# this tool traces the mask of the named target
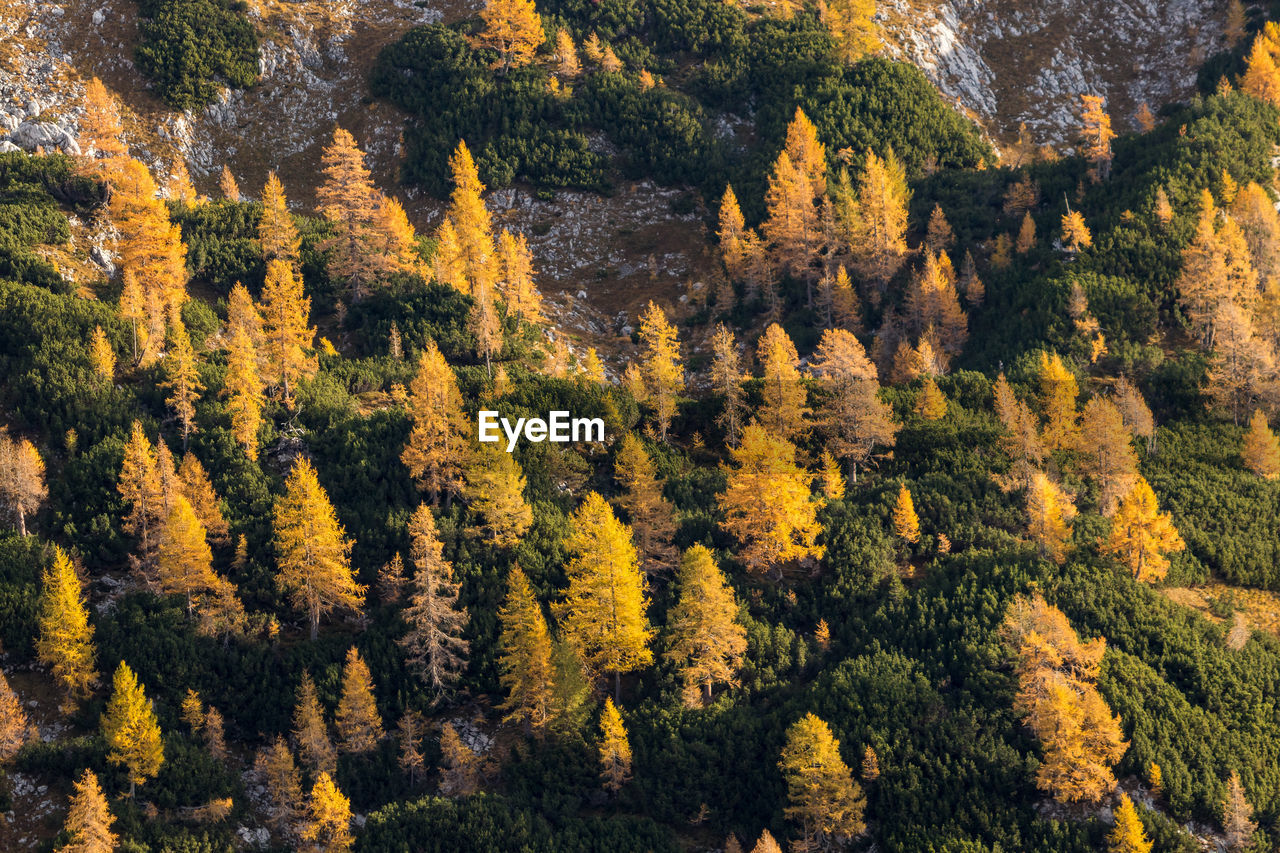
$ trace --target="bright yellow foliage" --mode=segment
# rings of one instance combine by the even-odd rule
[[[911,493],[905,484],[901,484],[892,514],[892,524],[894,535],[910,544],[918,542],[921,536],[918,518]]]
[[[1249,427],[1245,434],[1242,454],[1246,468],[1259,476],[1269,480],[1275,480],[1280,474],[1280,442],[1269,427],[1266,416],[1256,408],[1249,422]]]
[[[1174,526],[1170,514],[1160,512],[1154,493],[1147,481],[1139,475],[1131,491],[1121,502],[1113,518],[1110,539],[1104,544],[1104,550],[1115,556],[1129,568],[1136,580],[1143,582],[1153,582],[1162,579],[1167,573],[1170,564],[1165,553],[1183,551],[1185,544]]]
[[[1076,399],[1079,393],[1077,381],[1056,353],[1041,352],[1038,379],[1040,386],[1045,422],[1042,437],[1044,445],[1051,450],[1070,448],[1078,442],[1079,430],[1077,419]]]
[[[95,653],[92,643],[93,629],[88,620],[88,613],[80,579],[65,552],[55,545],[53,563],[42,572],[42,592],[39,605],[36,651],[38,660],[48,667],[66,694],[64,707],[70,708],[88,696],[97,679],[94,664]]]
[[[497,547],[508,548],[517,545],[533,523],[532,509],[524,496],[526,481],[516,457],[497,444],[485,443],[473,447],[467,466],[464,494],[469,508],[479,519],[479,523],[469,530]]]
[[[779,764],[788,787],[788,806],[783,810],[787,817],[800,825],[804,844],[825,846],[844,843],[864,832],[865,798],[859,785],[853,780],[851,771],[840,756],[839,743],[827,723],[810,713],[789,728]]]
[[[298,692],[293,719],[293,734],[303,761],[313,772],[336,772],[336,755],[314,683],[309,673],[304,671]]]
[[[341,694],[335,720],[342,750],[349,753],[368,753],[376,748],[384,733],[374,694],[374,687],[369,669],[360,656],[357,647],[353,645],[348,651],[342,677]]]
[[[480,13],[485,26],[475,41],[478,46],[492,49],[498,52],[499,59],[495,66],[505,71],[513,67],[521,67],[531,63],[538,47],[547,39],[533,0],[488,0]]]
[[[311,354],[315,332],[314,328],[309,327],[310,299],[304,295],[302,278],[285,260],[273,260],[268,262],[261,303],[264,343],[263,359],[266,366],[263,377],[268,384],[281,390],[286,405],[292,409],[294,404],[293,393],[299,381],[314,375],[318,368],[315,357]]]
[[[312,789],[308,811],[308,820],[301,833],[302,838],[312,845],[311,849],[319,853],[347,853],[355,843],[350,828],[352,817],[349,801],[336,786],[328,772],[321,772]]]
[[[287,200],[281,183],[274,171],[269,173],[262,195],[262,212],[258,227],[258,238],[265,261],[281,260],[296,268],[300,255],[300,240],[292,214],[288,211]]]
[[[507,713],[503,722],[523,722],[535,731],[541,732],[550,720],[555,675],[552,658],[552,641],[546,619],[524,572],[516,565],[508,575],[508,596],[498,615],[501,625],[499,667],[501,683],[508,693],[501,707]]]
[[[103,737],[109,749],[107,759],[110,764],[126,766],[131,789],[155,776],[164,762],[164,754],[161,733],[154,709],[132,670],[122,660],[113,677],[113,692],[102,718]]]
[[[606,790],[617,792],[631,776],[632,753],[624,723],[618,710],[611,698],[606,698],[606,702],[601,718],[600,742],[599,749],[601,768],[601,776]]]
[[[668,427],[675,414],[679,394],[684,390],[684,373],[680,353],[680,346],[675,327],[668,321],[665,312],[651,300],[640,317],[640,334],[642,350],[641,367],[648,402],[653,406],[660,439],[666,441]]]
[[[408,408],[413,424],[408,441],[401,455],[401,459],[420,488],[429,493],[433,503],[438,505],[440,497],[463,494],[463,467],[466,457],[471,430],[463,410],[463,403],[454,374],[433,341],[428,341],[419,361],[418,371],[410,386]]]
[[[1076,509],[1070,498],[1042,472],[1036,471],[1027,490],[1027,510],[1029,518],[1029,534],[1039,547],[1042,554],[1060,565],[1065,559],[1068,544],[1072,531],[1070,523],[1076,514]]]
[[[714,683],[737,684],[736,673],[746,648],[746,628],[738,622],[739,607],[732,590],[708,549],[699,543],[684,552],[677,580],[678,599],[668,616],[666,658],[678,666],[685,686],[686,704],[696,705],[701,691],[701,699],[709,704]]]
[[[804,433],[806,426],[805,419],[810,413],[807,403],[807,392],[798,369],[799,357],[793,342],[779,324],[773,323],[767,327],[757,346],[757,358],[763,370],[762,399],[763,404],[757,414],[757,421],[772,434],[789,441]]]
[[[1151,853],[1154,845],[1146,835],[1142,822],[1132,801],[1126,793],[1122,793],[1119,807],[1114,810],[1115,825],[1108,837],[1108,853]]]
[[[97,777],[91,770],[85,769],[80,779],[76,782],[64,828],[71,841],[60,849],[60,853],[111,853],[117,849],[118,837],[110,831],[114,819]]]

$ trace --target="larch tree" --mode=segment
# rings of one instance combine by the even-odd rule
[[[273,519],[274,545],[277,561],[277,584],[288,594],[293,605],[308,614],[311,640],[318,638],[320,617],[335,610],[361,611],[366,588],[357,583],[350,561],[352,541],[348,540],[311,463],[304,458],[297,461],[286,481],[286,493],[276,501]]]
[[[258,226],[258,238],[264,260],[268,262],[275,260],[283,261],[295,268],[299,265],[301,243],[293,216],[289,211],[286,197],[281,183],[274,171],[269,173],[262,194],[262,212]]]
[[[349,799],[339,790],[328,772],[320,772],[312,789],[308,807],[307,820],[300,834],[302,839],[311,845],[310,849],[318,853],[347,853],[355,843],[350,827],[352,816]]]
[[[1034,472],[1047,455],[1047,451],[1039,435],[1038,422],[1027,404],[1016,397],[1004,374],[1000,373],[993,388],[996,414],[1006,431],[1000,442],[1014,462],[1013,470],[1005,482],[1006,490],[1030,484]]]
[[[223,717],[216,707],[210,706],[206,714],[204,730],[204,738],[206,747],[212,757],[219,762],[225,762],[228,757],[228,753],[226,744]]]
[[[784,853],[782,848],[768,829],[764,829],[758,839],[756,844],[752,849],[751,853]]]
[[[494,67],[502,69],[504,73],[514,67],[524,67],[532,62],[538,48],[547,38],[533,0],[488,0],[480,13],[485,26],[475,39],[476,46],[491,49],[498,53],[498,60]]]
[[[1022,217],[1017,237],[1014,243],[1014,250],[1021,255],[1030,252],[1036,245],[1036,222],[1029,211]]]
[[[525,573],[516,565],[508,575],[508,592],[505,602],[498,615],[501,626],[499,645],[500,682],[508,695],[500,707],[505,713],[504,722],[521,722],[530,730],[541,733],[551,719],[555,676],[552,640],[545,616]]]
[[[943,263],[946,259],[945,255],[938,256],[926,250],[924,264],[919,274],[913,277],[906,299],[906,314],[910,330],[918,335],[933,327],[948,363],[960,354],[968,337],[967,317],[961,308],[958,294],[951,277],[945,274]]]
[[[630,432],[624,433],[615,458],[615,478],[624,491],[614,502],[626,512],[646,569],[650,573],[675,566],[676,553],[673,541],[676,527],[674,507],[665,499],[653,462],[640,440]]]
[[[466,466],[464,495],[470,510],[478,519],[478,523],[467,530],[499,548],[511,548],[519,543],[532,524],[533,518],[532,508],[524,497],[526,481],[516,457],[497,444],[478,444],[472,449]]]
[[[82,102],[84,109],[79,125],[79,144],[87,156],[109,161],[105,164],[93,164],[109,176],[112,162],[128,153],[122,137],[124,133],[118,102],[98,77],[94,77],[86,84]]]
[[[342,127],[336,127],[330,144],[324,148],[322,156],[322,171],[324,179],[317,191],[318,209],[333,226],[334,235],[320,246],[331,253],[329,267],[332,277],[347,284],[353,304],[364,297],[372,281],[372,272],[377,266],[372,244],[378,239],[375,226],[376,211],[382,199],[374,184],[363,154],[352,135]]]
[[[462,741],[455,727],[449,723],[442,723],[439,741],[441,756],[439,790],[442,795],[452,797],[469,796],[479,790],[480,778],[479,759],[474,751]]]
[[[187,450],[191,433],[196,431],[195,420],[195,405],[205,388],[199,377],[198,364],[188,333],[179,323],[171,328],[170,341],[164,360],[166,379],[161,385],[172,393],[165,401],[180,422],[183,439],[183,451]]]
[[[1241,853],[1248,850],[1254,839],[1258,827],[1253,820],[1253,809],[1246,797],[1245,791],[1238,771],[1233,770],[1228,778],[1226,799],[1223,803],[1223,826],[1227,849],[1231,853]]]
[[[747,257],[743,239],[747,231],[738,200],[731,184],[727,184],[719,208],[717,237],[719,241],[721,256],[727,274],[731,281],[740,281],[745,278]]]
[[[829,501],[835,501],[842,500],[846,493],[846,483],[839,463],[829,452],[824,450],[820,457],[820,467],[818,479],[823,496]]]
[[[37,659],[49,669],[65,694],[64,709],[70,709],[88,697],[97,680],[94,661],[96,654],[92,644],[93,628],[90,624],[81,581],[71,561],[61,549],[55,545],[53,562],[43,570],[37,620],[38,632],[35,644]]]
[[[1128,495],[1122,499],[1112,521],[1111,535],[1104,545],[1104,551],[1113,555],[1129,568],[1135,579],[1141,582],[1153,582],[1162,579],[1170,566],[1166,553],[1183,551],[1185,544],[1176,529],[1169,514],[1160,512],[1154,491],[1140,474]]]
[[[855,197],[842,199],[837,205],[837,214],[843,224],[844,238],[852,252],[855,271],[874,286],[872,298],[878,301],[890,281],[906,260],[907,207],[910,197],[906,182],[905,170],[890,149],[884,160],[869,150],[857,183]]]
[[[930,421],[940,420],[947,414],[947,399],[931,375],[925,375],[914,409],[924,419]]]
[[[1061,244],[1066,251],[1073,254],[1092,247],[1093,241],[1091,233],[1085,222],[1083,215],[1078,211],[1069,211],[1061,218]]]
[[[0,767],[11,761],[28,740],[30,734],[28,717],[20,699],[1,671],[0,674]]]
[[[460,141],[449,161],[453,187],[446,219],[455,234],[456,258],[452,261],[462,282],[458,288],[467,293],[491,293],[498,273],[491,215],[482,197],[485,188],[479,177],[478,169],[464,141]]]
[[[1263,31],[1255,36],[1246,60],[1246,70],[1239,82],[1241,90],[1250,95],[1272,105],[1280,105],[1280,73],[1275,58],[1276,47]]]
[[[579,654],[584,664],[594,674],[613,673],[615,682],[615,695],[620,694],[620,675],[648,666],[654,658],[649,643],[653,633],[645,613],[648,604],[644,579],[629,528],[617,520],[611,508],[599,494],[590,491],[571,519],[571,533],[565,546],[570,558],[565,569],[569,583],[563,599],[553,607],[566,638]]]
[[[1093,479],[1098,489],[1099,510],[1108,517],[1113,513],[1120,498],[1129,493],[1138,473],[1138,459],[1131,442],[1131,432],[1126,428],[1121,410],[1109,398],[1093,397],[1086,403],[1082,413],[1077,451],[1080,455],[1080,471]]]
[[[259,370],[258,354],[249,333],[243,328],[236,328],[231,334],[228,348],[227,369],[224,382],[224,394],[227,398],[227,409],[230,415],[232,436],[250,459],[256,459],[259,451],[259,434],[263,421],[262,414],[265,386]]]
[[[867,357],[861,344],[853,334],[843,329],[832,329],[825,332],[810,364],[810,372],[818,382],[823,397],[817,413],[819,428],[827,439],[827,448],[837,457],[846,461],[852,467],[852,479],[856,484],[859,467],[865,464],[876,447],[893,447],[897,428],[892,418],[892,409],[879,398],[880,387],[874,366]]]
[[[353,645],[349,648],[343,670],[341,692],[335,718],[341,751],[349,753],[362,754],[373,751],[384,736],[382,721],[377,708],[372,678],[368,667],[360,656],[357,647]]]
[[[607,698],[601,716],[599,754],[601,769],[601,778],[606,791],[617,792],[631,776],[632,752],[624,722],[612,698]]]
[[[1135,438],[1143,439],[1149,452],[1155,452],[1155,426],[1154,417],[1140,391],[1122,374],[1113,385],[1113,394],[1114,402],[1120,411],[1125,425]]]
[[[47,487],[45,481],[45,466],[35,446],[27,439],[12,440],[4,428],[0,426],[0,505],[7,506],[14,518],[19,534],[25,538],[27,534],[27,518],[37,510],[47,497]]]
[[[1076,514],[1076,508],[1068,495],[1042,472],[1036,471],[1027,490],[1027,511],[1029,519],[1028,532],[1043,556],[1059,564],[1065,561],[1069,540],[1072,533],[1071,522]]]
[[[429,507],[424,504],[415,509],[407,527],[411,540],[411,560],[415,567],[410,605],[403,614],[411,629],[399,642],[406,651],[406,663],[432,691],[438,701],[451,691],[467,667],[469,643],[461,637],[469,621],[468,610],[459,604],[460,585],[454,577],[452,564],[444,559],[434,517]]]
[[[107,383],[111,383],[114,379],[116,364],[116,357],[114,348],[100,325],[96,325],[91,335],[89,348],[90,362],[95,374]]]
[[[865,798],[860,786],[854,780],[850,769],[840,755],[840,745],[827,723],[810,713],[789,727],[779,765],[787,784],[788,803],[783,813],[800,826],[802,843],[810,849],[846,843],[864,832]]]
[[[255,772],[266,788],[269,804],[267,812],[267,824],[279,841],[291,840],[296,834],[305,811],[305,804],[300,774],[293,755],[283,737],[277,735],[272,743],[259,749],[255,759],[254,768]]]
[[[867,745],[864,750],[863,757],[860,768],[860,775],[864,782],[875,782],[880,776],[880,769],[878,756],[873,746]]]
[[[1269,427],[1266,417],[1260,409],[1255,409],[1244,436],[1242,456],[1246,468],[1255,474],[1268,480],[1274,480],[1280,477],[1280,441]]]
[[[563,83],[567,83],[580,75],[582,71],[577,49],[572,36],[564,27],[558,27],[554,36],[555,56],[557,63],[557,74]]]
[[[685,701],[692,706],[698,704],[699,694],[703,704],[710,704],[715,683],[737,684],[736,674],[746,649],[746,629],[738,620],[739,606],[732,590],[708,549],[699,543],[687,550],[682,558],[677,584],[679,592],[676,604],[668,616],[666,657],[678,667],[685,686]]]
[[[1114,826],[1108,837],[1107,853],[1151,853],[1153,844],[1146,834],[1144,827],[1131,798],[1125,793],[1121,793],[1120,804],[1114,811]]]
[[[226,164],[223,164],[219,178],[219,190],[222,195],[224,200],[231,202],[236,203],[241,201],[241,193],[234,175]]]
[[[499,270],[500,292],[504,302],[507,314],[530,324],[540,324],[546,322],[542,297],[535,284],[532,257],[526,238],[522,233],[514,235],[504,228],[499,238],[496,251]]]
[[[416,786],[419,775],[425,771],[426,759],[421,747],[425,724],[422,714],[416,711],[409,710],[402,715],[397,725],[397,738],[400,748],[398,763],[401,768],[409,777],[411,788]]]
[[[1107,178],[1112,158],[1111,143],[1115,136],[1109,116],[1103,108],[1103,97],[1090,95],[1082,95],[1082,155],[1092,163],[1097,179],[1102,180]]]
[[[957,283],[960,291],[963,295],[967,304],[972,308],[980,307],[985,300],[985,286],[978,275],[975,262],[970,251],[966,250]]]
[[[1228,300],[1219,304],[1213,319],[1213,349],[1210,355],[1207,390],[1214,402],[1231,413],[1234,423],[1238,424],[1242,414],[1250,409],[1262,395],[1264,384],[1273,377],[1276,367],[1276,356],[1270,344],[1259,337],[1248,313],[1235,302]]]
[[[294,405],[293,393],[299,382],[314,375],[318,367],[312,352],[315,330],[309,326],[310,298],[305,296],[301,277],[290,264],[282,260],[273,260],[268,263],[261,304],[263,333],[263,357],[266,367],[262,378],[271,386],[280,389],[285,403],[291,410]]]
[[[1050,450],[1073,448],[1078,441],[1079,429],[1076,404],[1079,388],[1074,375],[1069,371],[1056,353],[1041,352],[1040,356],[1038,377],[1045,420],[1042,436],[1043,444]]]
[[[711,383],[722,402],[721,412],[716,421],[725,434],[726,443],[731,447],[737,446],[746,411],[744,381],[737,344],[731,331],[719,323],[712,341],[713,357],[711,369]]]
[[[74,786],[64,830],[69,837],[69,842],[60,848],[61,853],[111,853],[117,849],[118,837],[111,830],[114,819],[96,774],[86,768]]]
[[[935,255],[940,254],[948,250],[955,241],[954,231],[950,225],[941,206],[935,203],[929,217],[924,244],[926,249]]]
[[[765,199],[768,215],[761,227],[766,240],[771,244],[778,264],[788,269],[797,277],[807,277],[809,267],[816,258],[822,235],[817,201],[826,192],[826,172],[825,149],[817,139],[816,128],[798,106],[796,112],[788,127],[786,143],[770,174]]]
[[[665,442],[670,423],[675,414],[679,396],[684,388],[684,372],[680,352],[680,345],[675,327],[669,322],[664,311],[651,300],[640,316],[641,368],[648,402],[653,406],[660,439]]]
[[[878,51],[882,45],[875,19],[876,7],[875,0],[827,0],[824,6],[819,7],[822,12],[822,20],[831,34],[836,44],[837,55],[847,64],[853,64]]]
[[[189,452],[184,455],[177,472],[182,495],[188,500],[196,516],[204,527],[209,539],[216,542],[225,542],[229,535],[229,525],[223,515],[218,497],[203,466],[194,454]]]
[[[790,442],[771,434],[758,424],[745,427],[741,445],[729,452],[735,466],[729,471],[726,491],[717,498],[724,517],[723,526],[742,546],[737,557],[750,571],[763,574],[788,562],[821,557],[824,549],[816,543],[821,527],[816,516],[822,502],[811,497],[810,476],[795,463],[796,449]],[[761,501],[761,495],[769,495],[769,501]]]
[[[137,785],[143,784],[157,774],[164,761],[164,752],[161,732],[153,706],[136,676],[123,660],[113,676],[113,691],[102,718],[102,734],[108,748],[107,763],[125,766],[130,784],[130,797],[133,797]]]
[[[464,414],[462,397],[453,372],[433,341],[428,340],[419,360],[418,370],[409,388],[408,412],[413,425],[401,458],[418,487],[429,494],[433,504],[438,505],[442,495],[450,497],[464,493],[463,469],[469,445],[471,429]]]
[[[806,419],[810,412],[808,405],[808,393],[799,370],[799,357],[793,342],[780,325],[773,323],[768,326],[757,345],[757,357],[763,372],[761,391],[763,404],[757,412],[756,420],[772,434],[790,441],[803,434],[807,428]]]
[[[895,536],[908,544],[914,544],[919,541],[921,534],[918,516],[915,509],[912,494],[905,484],[900,485],[891,516],[891,524]]]
[[[293,736],[303,762],[313,773],[336,772],[336,754],[314,682],[308,672],[304,671],[298,691],[293,718]]]
[[[163,594],[176,594],[185,596],[188,617],[192,616],[196,595],[217,590],[221,580],[214,572],[212,566],[212,553],[207,541],[206,531],[185,496],[178,494],[172,500],[156,555],[158,590]]]
[[[1248,249],[1253,268],[1262,282],[1280,275],[1280,215],[1273,206],[1270,196],[1264,188],[1257,183],[1251,181],[1241,188],[1231,205],[1230,214],[1239,227]]]

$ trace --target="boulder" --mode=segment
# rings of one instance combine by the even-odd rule
[[[23,151],[22,148],[7,140],[2,140],[0,143],[0,154],[4,154]]]
[[[21,119],[17,116],[6,112],[0,112],[0,133],[6,134],[11,133],[19,127],[21,123]]]
[[[46,150],[57,149],[67,154],[77,155],[81,153],[79,146],[72,134],[56,123],[27,120],[10,133],[11,141],[27,151],[34,151],[40,146]]]

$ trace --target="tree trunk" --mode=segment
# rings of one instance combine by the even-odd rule
[[[615,670],[615,703],[620,703],[620,671]]]
[[[22,537],[27,537],[27,530],[25,522],[25,512],[20,502],[16,507],[17,511],[19,532]]]
[[[318,607],[312,609],[311,615],[310,638],[313,642],[318,639],[318,630],[319,612]]]
[[[712,685],[710,680],[704,682],[704,705],[709,705],[712,700]]]

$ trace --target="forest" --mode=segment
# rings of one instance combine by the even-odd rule
[[[1000,150],[909,64],[885,58],[867,0],[756,8],[703,0],[490,0],[476,19],[418,27],[382,51],[369,90],[406,113],[404,182],[441,198],[444,217],[419,232],[393,188],[376,184],[358,138],[335,127],[312,187],[239,187],[233,161],[204,195],[183,168],[165,177],[133,155],[116,96],[96,78],[85,85],[79,155],[0,153],[0,837],[10,850],[143,853],[497,851],[900,851],[904,853],[1266,852],[1280,846],[1280,442],[1270,424],[1280,411],[1280,25],[1254,14],[1231,51],[1207,60],[1194,98],[1113,118],[1103,97],[1081,93],[1076,145]],[[711,287],[690,303],[654,298],[615,342],[581,342],[558,324],[527,235],[504,227],[485,200],[493,188],[614,190],[638,179],[685,188],[718,268]],[[219,84],[252,85],[258,39],[239,4],[178,0],[147,5],[138,64],[175,106],[205,103]],[[479,442],[480,410],[515,420],[560,411],[605,423],[604,442]],[[113,265],[89,277],[72,263],[88,222],[110,229]],[[36,786],[57,808],[32,812]]]

